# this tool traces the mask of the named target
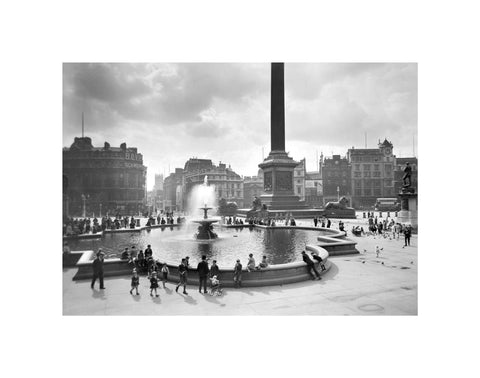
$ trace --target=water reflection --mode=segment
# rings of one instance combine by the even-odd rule
[[[189,256],[192,266],[196,265],[204,254],[210,261],[216,259],[221,266],[233,266],[237,258],[241,260],[242,264],[246,264],[249,253],[253,253],[258,263],[265,254],[270,264],[278,264],[301,260],[301,252],[307,244],[316,244],[320,231],[310,231],[295,229],[267,229],[249,228],[244,230],[240,229],[224,229],[216,228],[219,238],[213,241],[198,241],[193,238],[194,229],[187,228],[182,231],[171,227],[164,229],[154,229],[147,231],[128,233],[105,234],[101,239],[78,240],[69,242],[71,250],[96,250],[100,248],[109,256],[119,256],[124,249],[135,246],[137,250],[143,250],[150,244],[156,257],[161,261],[167,261],[171,263],[179,263],[182,257]]]

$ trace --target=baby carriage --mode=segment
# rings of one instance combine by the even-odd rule
[[[212,296],[221,296],[222,294],[222,290],[220,286],[220,281],[218,280],[216,275],[214,275],[214,276],[210,278],[211,285],[209,290],[209,294]]]

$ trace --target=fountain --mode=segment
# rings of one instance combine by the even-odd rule
[[[211,208],[207,207],[207,204],[205,204],[204,207],[198,209],[205,211],[204,212],[204,216],[202,220],[195,220],[194,222],[200,224],[198,231],[195,236],[197,240],[205,240],[216,239],[218,236],[213,230],[212,222],[213,223],[217,222],[217,220],[209,219],[207,213]]]
[[[209,185],[207,175],[205,175],[203,184],[194,187],[189,197],[189,208],[190,212],[198,212],[198,210],[203,210],[203,218],[199,220],[194,220],[191,222],[199,224],[197,233],[195,235],[196,240],[208,240],[215,239],[219,236],[213,231],[212,223],[218,222],[218,220],[209,218],[207,212],[214,207],[207,207],[207,202],[210,206],[215,204],[215,191],[214,187]]]

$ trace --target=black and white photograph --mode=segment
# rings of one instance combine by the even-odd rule
[[[63,63],[63,312],[68,315],[417,315],[418,234],[417,63]]]
[[[257,1],[72,0],[35,2],[27,0],[2,4],[2,41],[2,169],[3,335],[2,371],[6,377],[52,376],[77,378],[166,376],[227,377],[407,377],[480,376],[474,342],[480,337],[477,273],[480,259],[474,238],[480,209],[477,199],[478,106],[480,75],[478,5],[470,0],[428,2],[383,0],[346,1],[302,0]]]

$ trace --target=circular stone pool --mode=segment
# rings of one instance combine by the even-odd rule
[[[139,232],[125,233],[108,233],[103,235],[101,239],[93,239],[70,241],[69,245],[72,251],[91,250],[97,251],[99,247],[105,252],[107,257],[118,257],[127,246],[130,250],[133,245],[139,250],[144,250],[150,243],[155,257],[163,262],[176,263],[183,257],[190,256],[191,264],[196,266],[202,255],[206,255],[209,260],[216,259],[219,265],[225,267],[233,266],[238,257],[245,266],[249,253],[253,253],[257,264],[265,254],[270,264],[279,264],[302,260],[301,253],[306,244],[317,244],[317,237],[323,235],[332,235],[321,230],[243,228],[229,228],[215,227],[215,231],[218,235],[218,239],[207,241],[194,239],[196,225],[189,224],[181,228],[156,228]]]

